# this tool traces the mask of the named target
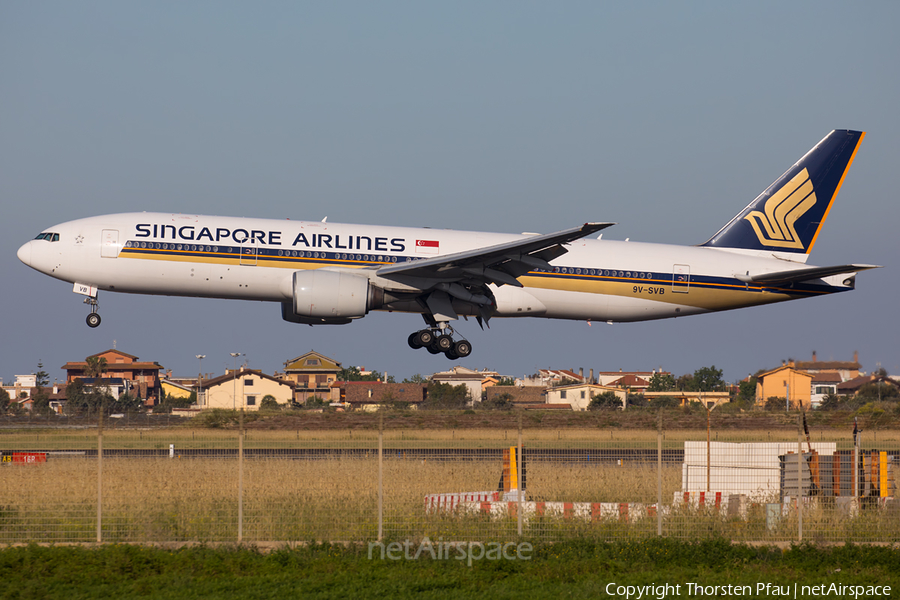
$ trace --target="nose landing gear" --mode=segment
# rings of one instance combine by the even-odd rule
[[[453,341],[454,330],[446,323],[441,323],[436,326],[420,330],[409,335],[407,344],[414,349],[424,348],[432,354],[443,353],[448,359],[453,360],[470,356],[472,349],[472,344],[466,340]]]
[[[98,301],[96,297],[86,297],[84,303],[90,305],[91,311],[86,318],[86,322],[89,327],[94,328],[98,327],[101,322],[101,318],[97,311],[98,305]]]

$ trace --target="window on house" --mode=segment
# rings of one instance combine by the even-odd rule
[[[319,359],[307,359],[306,364],[308,366],[318,366],[320,363]]]
[[[560,390],[560,395],[561,399],[566,399],[566,392],[567,391],[563,390],[561,392]]]
[[[254,406],[256,403],[256,396],[247,396],[246,399],[246,404],[249,406]]]
[[[254,384],[254,380],[252,379],[245,379],[244,381],[244,385],[247,386],[253,386]]]
[[[585,398],[586,391],[581,391],[580,394],[580,398],[583,399]]]

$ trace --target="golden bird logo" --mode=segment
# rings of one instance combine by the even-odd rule
[[[816,204],[816,198],[813,185],[805,168],[783,186],[765,202],[764,212],[756,210],[743,217],[749,221],[762,245],[772,247],[804,249],[794,226],[797,220]]]

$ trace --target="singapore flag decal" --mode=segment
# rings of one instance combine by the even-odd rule
[[[428,254],[435,255],[439,254],[439,241],[435,240],[416,240],[416,253],[423,254]]]

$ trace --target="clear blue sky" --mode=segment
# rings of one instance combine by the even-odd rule
[[[662,367],[679,375],[714,363],[731,381],[789,358],[850,359],[857,349],[864,369],[900,373],[897,178],[900,155],[899,4],[888,2],[620,3],[174,2],[3,2],[0,7],[0,276],[3,309],[0,378],[33,372],[41,359],[52,379],[63,377],[59,365],[113,347],[158,362],[180,375],[197,374],[196,354],[207,354],[203,370],[222,374],[233,352],[246,353],[250,366],[270,373],[311,348],[344,362],[403,376],[446,369],[449,360],[407,348],[406,335],[423,323],[418,316],[374,313],[348,326],[311,328],[282,322],[278,305],[215,300],[158,298],[101,293],[102,326],[92,331],[83,322],[88,309],[70,287],[19,264],[15,249],[45,227],[74,218],[121,211],[158,211],[425,226],[507,232],[560,230],[589,220],[618,222],[603,237],[684,244],[702,243],[832,128],[854,128],[868,132],[809,263],[815,264],[875,263],[888,267],[860,275],[855,293],[670,321],[613,325],[535,320],[495,320],[485,333],[473,321],[458,328],[476,348],[462,364],[519,376],[543,367],[642,370]]]

